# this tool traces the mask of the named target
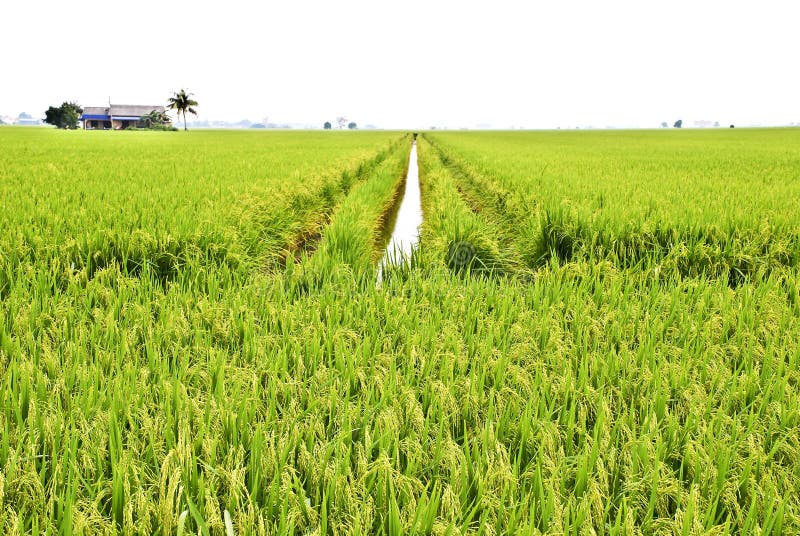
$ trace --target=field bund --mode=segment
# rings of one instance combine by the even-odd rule
[[[398,132],[73,132],[0,127],[0,526],[1,534],[226,534],[226,522],[235,534],[799,534],[800,516],[800,131],[792,129],[559,132],[429,132],[418,135],[414,159],[411,135]],[[412,263],[384,264],[386,221],[408,186],[417,160],[423,220]]]

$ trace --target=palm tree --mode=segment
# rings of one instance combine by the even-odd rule
[[[169,98],[167,108],[171,110],[177,110],[179,119],[182,112],[184,120],[184,129],[187,130],[186,119],[186,112],[192,113],[193,115],[197,115],[196,111],[193,107],[198,105],[197,101],[191,99],[192,93],[188,93],[183,88],[173,96]]]

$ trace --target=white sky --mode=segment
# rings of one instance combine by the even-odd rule
[[[48,106],[75,99],[84,106],[107,104],[161,104],[175,89],[188,88],[199,102],[200,119],[211,119],[322,123],[342,115],[359,123],[401,128],[422,128],[430,126],[469,127],[484,123],[502,127],[652,126],[682,118],[686,126],[702,119],[740,125],[800,123],[800,4],[799,0],[705,1],[606,1],[551,0],[546,2],[409,0],[402,2],[338,0],[285,2],[230,0],[210,2],[83,0],[0,0],[0,115],[16,115],[23,110],[40,117]]]

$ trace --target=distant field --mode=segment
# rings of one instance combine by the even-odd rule
[[[650,264],[677,275],[728,275],[739,278],[758,272],[797,266],[800,262],[800,129],[703,131],[638,131],[519,133],[453,133],[428,135],[446,165],[456,173],[462,193],[474,208],[504,222],[527,266],[536,267],[555,254],[562,260],[610,260],[619,266]]]
[[[401,192],[412,137],[393,132],[76,132],[0,127],[0,534],[226,534],[226,517],[237,534],[797,534],[800,527],[800,130],[424,133],[418,139],[423,211],[420,246],[410,265],[389,268],[375,285],[386,220]]]
[[[563,207],[575,210],[578,216],[590,218],[598,224],[622,224],[634,220],[655,221],[676,226],[703,225],[760,225],[764,220],[773,225],[796,226],[800,209],[800,129],[782,129],[734,130],[716,129],[712,130],[664,131],[538,132],[464,133],[429,134],[430,139],[438,140],[468,163],[469,168],[496,178],[497,184],[522,193],[548,211]]]
[[[291,233],[305,231],[322,212],[329,211],[340,194],[345,193],[359,171],[372,163],[400,134],[391,133],[304,133],[194,132],[187,138],[159,132],[118,132],[111,136],[102,132],[58,132],[45,129],[0,129],[0,229],[6,246],[41,257],[42,253],[63,260],[66,249],[71,262],[89,262],[89,253],[106,250],[110,241],[117,250],[108,255],[122,255],[137,248],[164,249],[170,253],[185,253],[185,249],[217,250],[234,255],[269,255],[291,246]]]

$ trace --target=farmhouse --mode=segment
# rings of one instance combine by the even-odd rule
[[[107,107],[86,107],[80,119],[83,123],[84,129],[111,129],[115,130],[124,129],[128,127],[143,127],[147,126],[141,120],[142,117],[147,115],[154,111],[163,113],[166,109],[162,106],[140,105],[114,105],[112,104]]]

